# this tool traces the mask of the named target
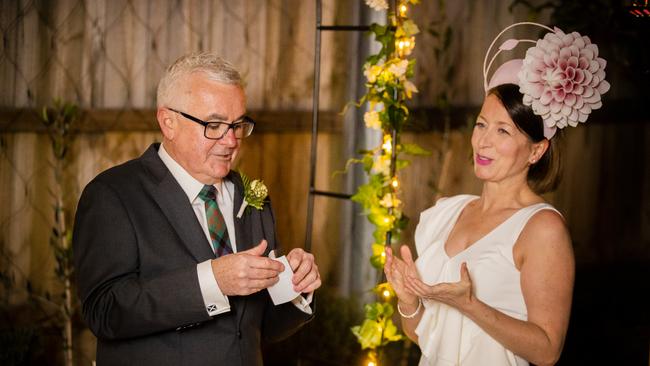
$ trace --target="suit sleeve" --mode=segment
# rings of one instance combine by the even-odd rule
[[[75,220],[73,244],[78,291],[82,304],[82,314],[89,327],[99,339],[121,339],[141,336],[186,326],[211,319],[205,311],[199,287],[195,263],[158,273],[154,276],[146,277],[140,274],[138,238],[134,223],[120,197],[112,188],[100,181],[93,181],[85,189],[80,199]]]
[[[276,342],[288,337],[296,332],[302,326],[313,318],[315,311],[315,301],[312,302],[312,314],[305,313],[296,307],[296,305],[290,302],[277,306],[275,306],[267,294],[268,301],[266,305],[262,333],[264,340],[268,342]],[[262,224],[265,237],[272,238],[274,248],[278,248],[275,226],[275,218],[270,203],[269,203],[262,216]]]

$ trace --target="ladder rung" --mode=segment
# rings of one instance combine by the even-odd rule
[[[342,199],[350,199],[352,195],[343,193],[332,192],[315,190],[316,189],[312,189],[309,194],[325,196]]]
[[[370,30],[370,26],[364,25],[322,25],[317,27],[317,29],[325,31],[368,31]]]

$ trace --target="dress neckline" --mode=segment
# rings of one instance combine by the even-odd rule
[[[494,233],[500,228],[512,219],[519,213],[523,210],[542,203],[537,203],[527,206],[520,208],[507,218],[497,225],[484,235],[478,239],[473,242],[468,246],[454,255],[453,256],[449,256],[446,249],[446,244],[448,240],[451,233],[455,227],[460,216],[469,203],[479,199],[481,196],[477,196],[464,202],[456,213],[453,219],[453,225],[451,225],[445,234],[444,239],[442,242],[442,251],[445,257],[449,260],[454,259],[468,252],[472,248]]]

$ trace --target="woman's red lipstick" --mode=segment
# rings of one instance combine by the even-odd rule
[[[478,154],[476,154],[475,158],[475,162],[480,165],[485,166],[491,164],[492,161],[493,160],[482,156]]]

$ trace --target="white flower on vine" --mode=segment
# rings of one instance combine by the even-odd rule
[[[378,11],[387,10],[389,6],[387,0],[365,0],[365,3],[370,7],[376,11]]]
[[[387,193],[382,199],[379,204],[384,207],[389,208],[397,207],[401,205],[401,200],[397,199],[396,195],[395,195],[391,193]]]
[[[383,154],[376,157],[375,157],[371,171],[372,174],[382,174],[387,176],[390,175],[390,156],[388,155],[383,155]]]
[[[412,93],[417,93],[418,91],[417,87],[410,81],[409,80],[405,80],[404,83],[404,87],[406,94],[409,99],[412,97]]]
[[[384,106],[383,102],[377,102],[373,100],[372,100],[370,101],[369,102],[369,109],[372,110],[379,112],[385,111],[384,110]]]
[[[381,129],[381,123],[378,112],[373,110],[374,111],[369,111],[364,114],[364,120],[366,127],[379,130]]]
[[[377,78],[381,73],[383,69],[382,65],[374,65],[366,64],[365,68],[364,69],[364,75],[367,79],[369,83],[375,83]]]
[[[394,63],[393,63],[388,67],[388,71],[393,74],[396,78],[400,78],[405,75],[406,72],[408,67],[408,60],[404,59]]]

